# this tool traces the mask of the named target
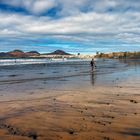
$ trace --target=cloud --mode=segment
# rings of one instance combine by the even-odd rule
[[[45,12],[46,11],[47,11],[52,8],[56,6],[56,4],[54,0],[46,0],[48,1],[44,0],[36,0],[36,2],[32,2],[32,4],[30,1],[29,5],[27,1],[23,4],[26,6],[27,10],[28,10],[34,14],[40,14]]]
[[[0,0],[0,4],[4,4],[12,6],[13,8],[15,7],[19,7],[23,8],[33,15],[40,15],[44,13],[49,11],[51,8],[60,7],[61,7],[61,10],[59,10],[58,9],[57,14],[61,16],[66,16],[78,14],[81,12],[87,12],[95,10],[93,11],[97,12],[104,12],[109,11],[113,12],[124,11],[130,10],[130,11],[134,10],[135,11],[140,11],[140,2],[136,0],[115,0],[76,0],[71,2],[70,0]]]
[[[2,9],[0,13],[0,39],[3,44],[16,45],[22,46],[22,44],[26,46],[37,43],[43,46],[47,45],[49,40],[58,40],[58,42],[65,42],[62,45],[69,48],[76,47],[79,49],[78,44],[82,49],[82,46],[87,46],[91,49],[92,47],[96,48],[98,46],[106,50],[103,46],[110,48],[111,45],[114,49],[116,43],[116,46],[124,46],[130,44],[134,44],[137,48],[140,44],[140,2],[134,0],[133,2],[129,0],[125,1],[126,0],[77,0],[72,2],[69,0],[8,0],[0,0],[0,5],[3,4],[11,6],[12,8],[21,7],[30,13],[23,13],[15,11],[10,12],[6,10]],[[57,11],[55,11],[57,16],[43,15],[55,7],[62,7]],[[53,42],[49,47],[55,46],[59,46],[57,42],[56,45]],[[41,42],[37,40],[43,41]],[[5,42],[8,41],[8,43]]]
[[[0,0],[0,1],[2,4],[6,4],[13,7],[14,9],[14,7],[18,7],[23,8],[30,13],[35,15],[39,15],[45,12],[46,11],[47,11],[52,8],[56,6],[55,0],[9,0],[11,1],[7,0]]]
[[[40,17],[40,18],[32,16],[28,16],[16,14],[10,15],[12,14],[0,14],[0,19],[2,19],[1,24],[2,27],[6,27],[2,30],[11,32],[15,33],[15,35],[17,30],[17,34],[21,33],[21,35],[25,34],[30,35],[34,34],[35,35],[48,35],[52,36],[65,35],[77,36],[86,38],[82,36],[94,36],[98,38],[111,37],[119,38],[120,34],[122,35],[131,32],[135,37],[140,31],[140,18],[138,17],[138,13],[127,13],[123,15],[119,14],[115,14],[101,13],[89,12],[91,13],[82,13],[78,15],[53,20],[47,17]],[[128,21],[133,20],[133,23]]]

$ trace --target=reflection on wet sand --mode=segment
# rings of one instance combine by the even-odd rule
[[[94,87],[95,84],[96,76],[96,70],[92,70],[94,71],[91,71],[91,83]]]
[[[119,68],[124,70],[113,72],[109,69],[115,69],[119,63],[112,63],[112,65],[109,65],[107,60],[100,65],[99,64],[95,71],[91,72],[85,70],[85,65],[82,70],[82,75],[80,72],[79,76],[73,77],[68,77],[57,79],[46,80],[45,85],[43,80],[45,79],[41,80],[42,77],[38,80],[29,84],[29,82],[9,84],[5,85],[0,85],[2,95],[0,99],[0,139],[5,140],[124,140],[124,138],[128,140],[139,140],[140,138],[140,94],[140,89],[139,85],[140,81],[139,74],[139,65],[129,65],[125,62],[126,65],[119,64]],[[102,86],[96,86],[101,80],[103,81]],[[7,86],[14,88],[14,89],[7,88],[7,94],[5,94],[5,90]],[[19,89],[26,88],[22,93]],[[47,88],[52,84],[52,88]],[[99,70],[102,68],[103,72]],[[108,74],[104,74],[105,71]],[[84,79],[88,79],[85,82]],[[32,86],[29,89],[28,86]],[[61,72],[59,70],[59,75]],[[32,85],[34,84],[36,88]],[[43,83],[43,88],[41,87]],[[51,71],[54,72],[54,69]],[[72,70],[76,70],[71,68]],[[106,81],[107,85],[105,83]]]

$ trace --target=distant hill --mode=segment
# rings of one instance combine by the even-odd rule
[[[9,52],[1,52],[0,54],[0,58],[27,58],[34,57],[32,58],[37,57],[39,57],[37,56],[42,57],[44,54],[41,55],[39,52],[35,51],[33,51],[25,52],[21,50],[16,49],[18,50],[14,50]],[[56,55],[60,56],[65,55],[71,55],[71,54],[64,52],[66,51],[61,50],[57,50],[51,53],[45,53],[45,55]]]
[[[41,54],[39,52],[35,51],[29,51],[31,52],[26,52],[26,55],[29,56],[39,56]]]
[[[3,52],[0,52],[0,58],[6,58],[11,57],[11,55],[7,53]]]
[[[15,49],[17,50],[14,50],[8,53],[14,53],[12,52],[19,53],[25,53],[21,50]]]
[[[24,52],[21,50],[12,50],[14,51],[6,52],[0,52],[0,58],[26,58],[30,57],[39,56],[40,54],[40,53],[36,51]]]
[[[39,54],[41,54],[39,52],[35,51],[30,51],[26,53],[28,53]]]
[[[71,54],[64,52],[66,51],[61,50],[57,50],[51,53],[47,53],[47,55],[71,55]]]
[[[26,53],[22,52],[24,51],[18,50],[13,50],[13,51],[6,53],[12,57],[14,57],[23,58],[27,56]]]

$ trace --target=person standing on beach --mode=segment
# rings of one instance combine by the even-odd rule
[[[95,65],[95,60],[93,58],[90,62],[90,63],[92,70],[93,71],[96,66]]]

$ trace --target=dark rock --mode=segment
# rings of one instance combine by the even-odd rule
[[[34,139],[32,140],[36,140],[37,138],[38,137],[36,132],[30,132],[26,135],[29,137]]]
[[[68,130],[69,134],[72,134],[70,135],[74,134],[74,130],[73,129],[70,129]]]
[[[134,103],[138,103],[138,102],[134,100],[130,100],[130,102]]]

